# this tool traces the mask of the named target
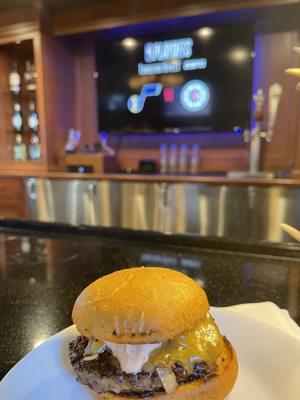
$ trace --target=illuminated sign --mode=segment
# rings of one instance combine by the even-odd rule
[[[178,73],[182,71],[186,71],[201,70],[207,67],[207,58],[191,58],[193,51],[193,39],[189,37],[171,40],[151,42],[146,42],[144,46],[144,57],[145,63],[138,63],[137,67],[139,76],[156,75],[172,73]],[[185,109],[192,112],[198,111],[205,107],[209,99],[209,90],[207,85],[203,82],[199,80],[192,80],[183,86],[180,96],[180,102]],[[134,114],[140,113],[143,109],[147,97],[160,96],[163,87],[161,83],[150,83],[143,85],[140,94],[134,94],[129,97],[127,103],[127,107],[130,112]],[[174,102],[174,91],[169,88],[163,92],[164,102],[169,103]]]
[[[165,61],[165,62],[149,64],[138,63],[138,73],[140,76],[147,75],[159,74],[172,73],[176,73],[181,71],[181,61],[175,61],[171,62]]]
[[[200,58],[198,59],[191,59],[182,61],[180,60],[165,61],[163,62],[149,64],[139,63],[138,66],[138,75],[142,76],[147,75],[151,75],[171,73],[177,73],[181,71],[181,69],[188,71],[200,69],[205,69],[207,65],[207,58]]]
[[[188,58],[192,56],[193,39],[189,37],[190,38],[184,38],[171,40],[151,42],[146,42],[144,46],[144,59],[146,63],[149,63],[173,59],[179,59]]]
[[[188,71],[200,69],[205,69],[207,65],[207,58],[202,58],[190,59],[193,52],[193,38],[182,38],[180,39],[152,42],[146,42],[144,46],[144,59],[146,63],[138,63],[138,74],[139,76],[163,74],[180,72],[181,70]]]
[[[199,58],[197,59],[193,59],[185,60],[183,63],[183,68],[181,68],[185,71],[188,71],[200,69],[205,69],[207,66],[207,59],[205,58]]]
[[[127,102],[127,106],[130,112],[135,114],[139,113],[143,110],[145,102],[147,98],[148,97],[159,96],[161,92],[163,87],[161,83],[150,83],[152,84],[147,84],[143,85],[142,89],[139,95],[138,94],[134,94],[130,96]]]
[[[210,94],[207,84],[200,80],[191,80],[184,85],[181,91],[180,96],[180,100],[183,107],[187,110],[191,112],[197,112],[203,109],[207,104],[209,100]]]
[[[172,103],[174,100],[174,89],[171,87],[167,87],[169,88],[164,88],[163,93],[164,101],[167,103]]]

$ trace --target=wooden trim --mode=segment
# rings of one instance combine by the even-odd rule
[[[38,29],[40,28],[36,27],[35,28],[26,33],[18,33],[15,31],[11,32],[11,34],[7,35],[2,35],[0,30],[0,45],[12,43],[18,41],[22,41],[29,40],[33,39],[38,31]]]
[[[55,35],[65,35],[112,28],[139,23],[148,22],[155,20],[160,20],[201,15],[225,11],[238,10],[250,8],[260,8],[272,6],[277,6],[299,4],[299,0],[235,0],[231,1],[225,0],[215,0],[213,1],[205,0],[200,3],[193,0],[176,0],[164,2],[160,0],[155,0],[139,2],[134,2],[121,0],[114,3],[106,2],[100,5],[67,11],[57,12],[53,17],[53,30]]]
[[[36,99],[37,105],[37,110],[39,118],[39,129],[41,149],[41,162],[46,163],[48,159],[47,148],[47,131],[45,114],[46,112],[45,108],[45,104],[44,71],[44,56],[42,46],[42,33],[36,33],[33,39],[34,60],[36,68],[38,74],[37,79],[37,94]]]
[[[28,171],[31,173],[35,173],[38,171],[46,171],[47,169],[47,165],[41,162],[33,161],[23,161],[25,162],[19,161],[21,162],[13,161],[8,161],[0,160],[0,175],[5,174],[6,174],[9,170],[12,174],[7,176],[14,176],[18,177],[20,172],[21,173]]]
[[[40,18],[41,14],[41,8],[38,6],[31,6],[33,7],[20,8],[16,7],[16,8],[8,11],[0,12],[0,44],[7,43],[15,40],[14,37],[18,37],[17,39],[23,40],[32,38],[32,33],[38,31],[41,27],[41,22]]]
[[[225,176],[200,176],[202,175],[194,176],[189,175],[185,176],[179,175],[154,175],[132,174],[119,174],[99,173],[89,174],[58,172],[36,171],[20,171],[16,173],[15,171],[8,170],[6,171],[0,171],[0,177],[9,177],[28,178],[32,177],[54,179],[73,179],[117,181],[132,182],[149,182],[182,183],[199,183],[216,184],[245,185],[259,185],[266,186],[275,185],[300,186],[300,179],[282,179],[284,178],[266,179],[251,178],[239,179],[228,178]]]
[[[291,172],[291,178],[295,179],[296,178],[300,178],[300,170],[298,169],[293,169]]]

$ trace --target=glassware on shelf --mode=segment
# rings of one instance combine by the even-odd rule
[[[34,64],[29,60],[26,60],[25,65],[24,80],[26,89],[29,91],[37,90],[36,89],[36,83],[37,73],[36,73]]]
[[[21,83],[20,74],[18,73],[17,64],[18,63],[14,62],[12,68],[12,69],[9,75],[9,87],[11,92],[15,94],[19,94],[21,88],[20,83]]]
[[[19,103],[15,103],[14,106],[14,113],[12,117],[12,123],[13,129],[15,133],[21,133],[23,129],[23,119],[21,111],[21,107]]]
[[[27,144],[23,143],[22,136],[19,132],[15,136],[15,143],[13,147],[13,157],[15,161],[23,161],[27,160],[27,156],[26,145]]]
[[[29,110],[28,121],[28,126],[29,130],[36,133],[37,131],[38,133],[39,123],[38,116],[35,108],[35,104],[32,100],[29,104]]]
[[[196,143],[195,142],[192,146],[190,164],[190,173],[193,174],[197,174],[199,171],[200,150],[200,146]]]
[[[30,144],[28,148],[28,154],[30,159],[33,160],[39,160],[41,157],[41,148],[39,140],[39,138],[35,132],[34,131],[31,135],[30,140]]]
[[[161,143],[160,146],[159,151],[160,149],[160,173],[162,174],[166,174],[168,170],[168,149],[167,144],[163,143]]]
[[[178,163],[178,149],[176,144],[174,143],[172,143],[170,147],[168,169],[170,173],[177,173]]]
[[[188,147],[186,143],[182,143],[180,147],[178,165],[178,169],[179,173],[184,174],[186,174],[188,170]]]

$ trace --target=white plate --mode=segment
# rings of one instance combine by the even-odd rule
[[[300,400],[300,340],[268,325],[248,317],[243,316],[227,310],[213,309],[213,313],[222,332],[227,336],[234,346],[237,352],[239,361],[239,373],[238,380],[228,399],[233,400]],[[72,326],[55,335],[35,349],[20,361],[6,376],[0,384],[0,400],[82,400],[95,399],[94,394],[88,389],[76,382],[68,358],[68,344],[77,334],[76,327]]]

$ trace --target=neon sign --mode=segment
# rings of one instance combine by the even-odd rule
[[[165,74],[168,73],[176,73],[181,71],[181,63],[183,62],[177,60],[172,62],[166,61],[158,63],[148,64],[139,63],[138,66],[138,75],[142,76],[147,75]]]
[[[161,83],[150,83],[152,84],[147,84],[143,85],[142,89],[140,93],[141,94],[134,94],[130,96],[127,102],[127,108],[128,108],[130,112],[135,114],[139,113],[143,110],[145,102],[147,98],[148,97],[159,96],[161,92],[163,87]]]
[[[201,70],[207,67],[207,58],[191,58],[193,53],[193,39],[189,37],[171,40],[151,42],[146,42],[144,46],[144,57],[145,63],[138,63],[137,67],[139,76],[156,75],[172,73],[178,73],[182,71],[186,71]],[[185,109],[191,112],[199,111],[206,106],[209,100],[209,90],[207,85],[201,80],[191,80],[182,87],[180,97],[180,102]],[[160,83],[149,83],[143,85],[140,94],[133,94],[128,98],[127,105],[128,110],[134,114],[138,114],[143,110],[145,102],[148,97],[159,96],[164,86]],[[164,100],[167,104],[174,101],[174,91],[169,88],[163,92]]]
[[[146,42],[144,46],[144,59],[146,63],[150,63],[154,62],[167,60],[172,59],[182,59],[191,57],[192,53],[193,39],[189,37],[185,38],[171,40],[151,42]]]
[[[202,110],[208,103],[210,95],[210,92],[207,84],[200,80],[191,80],[185,84],[182,88],[180,95],[180,101],[183,107],[187,110],[191,112],[197,112]]]

